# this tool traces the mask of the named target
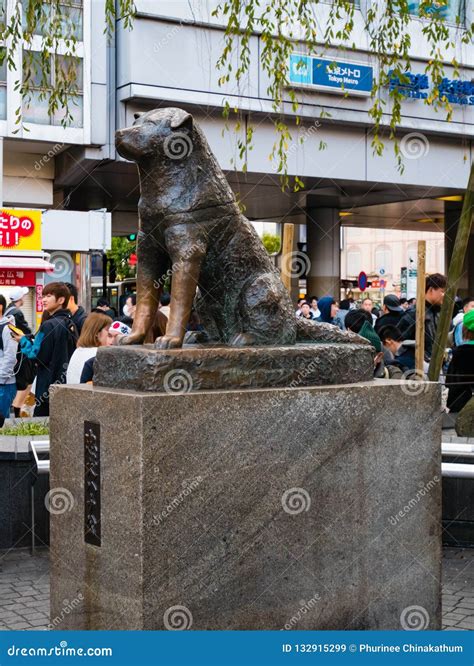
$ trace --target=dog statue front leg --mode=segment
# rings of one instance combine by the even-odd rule
[[[170,313],[165,335],[157,338],[155,342],[155,347],[161,349],[181,348],[189,321],[198,283],[202,261],[205,255],[206,249],[205,243],[200,236],[199,229],[195,229],[190,225],[178,225],[167,230],[165,237],[167,246],[172,262]]]
[[[131,334],[121,339],[119,344],[142,344],[151,330],[159,304],[159,298],[162,288],[163,275],[166,267],[166,260],[163,254],[154,248],[150,238],[144,234],[139,234],[137,245],[137,304]]]

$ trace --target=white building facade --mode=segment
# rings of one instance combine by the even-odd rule
[[[240,200],[245,204],[248,219],[279,225],[289,221],[297,225],[297,240],[308,256],[308,291],[321,296],[325,293],[339,294],[340,278],[349,275],[347,263],[341,265],[342,227],[411,231],[410,243],[426,232],[444,232],[448,261],[470,171],[474,130],[474,93],[454,96],[451,123],[408,90],[398,131],[407,148],[404,173],[399,172],[391,143],[387,139],[383,156],[375,156],[371,144],[370,99],[365,90],[355,88],[346,95],[326,80],[294,80],[302,102],[298,112],[303,121],[298,128],[289,102],[284,109],[294,139],[288,149],[288,175],[301,177],[306,187],[298,193],[282,192],[275,166],[268,160],[275,139],[272,105],[267,93],[268,82],[260,64],[261,38],[257,33],[250,38],[250,72],[244,83],[219,86],[216,63],[223,49],[224,22],[211,14],[218,4],[215,0],[136,0],[137,11],[132,30],[125,29],[120,20],[110,43],[103,35],[105,3],[101,0],[65,1],[74,15],[80,42],[76,53],[81,91],[72,127],[61,128],[59,115],[50,119],[39,97],[25,113],[25,127],[18,132],[14,113],[20,102],[15,88],[16,72],[6,71],[0,105],[5,117],[0,120],[0,133],[3,137],[3,204],[10,207],[23,206],[78,212],[105,211],[111,214],[111,233],[118,235],[137,231],[138,176],[135,166],[119,157],[114,146],[114,130],[133,124],[134,114],[157,107],[178,106],[191,112],[206,134],[211,147]],[[332,48],[326,55],[354,79],[377,74],[377,60],[369,50],[363,19],[371,5],[362,0],[355,11],[353,32],[356,49],[345,53]],[[451,25],[454,46],[446,51],[445,75],[456,89],[456,82],[472,83],[474,76],[474,44],[461,44],[458,27]],[[421,78],[429,58],[429,48],[421,32],[423,20],[417,17],[417,3],[412,3],[412,76],[422,94],[433,86]],[[467,264],[460,287],[461,293],[474,292],[474,242],[471,238]],[[447,5],[446,21],[460,11],[468,22],[473,20],[473,0],[457,0]],[[244,171],[237,144],[250,123],[254,128],[253,149],[245,154],[247,167]],[[226,132],[222,112],[225,100],[240,111],[241,131],[235,133],[236,119],[231,115]],[[314,8],[323,29],[332,5],[320,2]],[[73,239],[75,222],[65,214],[63,225]],[[304,43],[295,43],[294,53],[306,58]],[[461,67],[458,75],[449,64],[455,56]],[[99,248],[90,243],[89,251],[107,249],[107,238]],[[393,277],[396,283],[397,261],[393,258]],[[389,100],[389,88],[379,94]],[[383,122],[389,123],[390,104]],[[104,231],[93,236],[105,239]],[[16,55],[21,72],[21,54]]]

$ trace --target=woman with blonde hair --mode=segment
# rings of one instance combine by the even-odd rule
[[[67,371],[67,384],[79,384],[83,368],[85,363],[96,355],[98,347],[103,346],[108,346],[113,344],[113,336],[109,333],[109,329],[112,323],[112,319],[107,315],[93,311],[86,319],[83,325],[81,333],[77,343],[77,347],[70,360]]]

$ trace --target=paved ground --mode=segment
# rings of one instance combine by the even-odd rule
[[[16,550],[0,554],[0,630],[31,630],[48,629],[49,617],[49,562],[47,550],[40,551],[32,558],[28,551]],[[451,630],[474,630],[474,549],[445,548],[443,560],[443,628]]]

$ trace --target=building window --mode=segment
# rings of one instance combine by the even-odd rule
[[[430,15],[434,15],[438,18],[444,19],[448,22],[454,24],[458,23],[465,24],[466,13],[465,12],[465,0],[434,0],[431,4],[427,4],[421,0],[411,0],[408,4],[409,13],[416,16],[426,17]]]
[[[30,24],[32,35],[48,36],[54,24],[55,30],[59,23],[61,34],[64,39],[75,39],[82,42],[83,36],[83,23],[82,0],[65,0],[53,5],[47,1],[35,6],[31,5],[30,12],[33,8],[35,10],[28,16],[29,0],[22,0],[22,25],[23,31],[27,31]]]
[[[66,90],[69,84],[71,90],[68,101],[68,110],[71,117],[67,122],[67,126],[78,127],[83,127],[83,63],[82,59],[70,56],[51,55],[44,67],[40,52],[23,50],[23,80],[28,83],[30,89],[27,96],[23,102],[23,121],[39,124],[54,125],[60,125],[65,117],[65,109],[62,105],[50,114],[49,108],[50,93],[53,87],[61,82]]]
[[[5,48],[0,48],[0,62],[1,60],[0,69],[0,119],[6,119],[6,113],[7,83],[7,69],[6,52]]]
[[[361,250],[354,248],[352,248],[347,251],[346,265],[347,269],[347,276],[350,277],[356,276],[360,273],[361,269]]]
[[[375,251],[375,271],[379,272],[382,268],[384,272],[383,274],[392,274],[392,253],[391,249],[385,246],[380,246]]]

